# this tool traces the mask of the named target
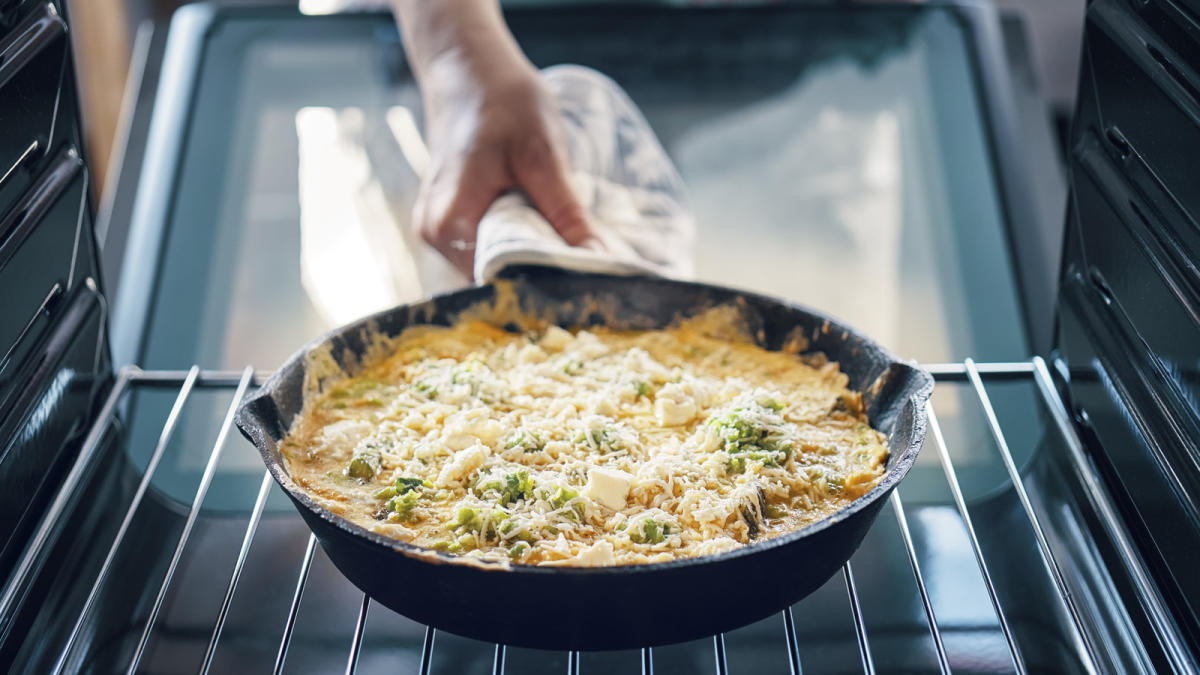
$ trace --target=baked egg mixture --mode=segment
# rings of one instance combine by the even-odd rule
[[[823,357],[765,350],[749,342],[715,338],[706,328],[712,316],[662,330],[622,331],[594,328],[572,332],[553,326],[532,334],[511,333],[479,320],[448,327],[418,326],[405,331],[390,344],[391,355],[311,396],[280,448],[291,477],[322,506],[369,530],[410,543],[456,555],[528,565],[598,566],[649,563],[713,554],[790,532],[832,514],[872,488],[883,473],[888,455],[885,436],[869,427],[859,393],[847,389],[848,377]]]

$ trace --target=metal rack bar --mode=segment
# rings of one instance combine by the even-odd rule
[[[349,654],[345,671],[346,675],[353,675],[356,670],[361,649],[361,645],[371,601],[369,595],[364,592],[361,606],[356,622]]]
[[[118,373],[115,383],[99,412],[97,421],[93,424],[83,442],[78,456],[24,551],[0,598],[0,640],[7,637],[15,609],[24,599],[29,589],[32,574],[57,531],[63,515],[75,496],[80,482],[86,474],[90,473],[101,446],[101,442],[115,415],[116,407],[126,392],[134,369],[125,368]]]
[[[844,578],[852,610],[856,634],[862,661],[863,670],[866,675],[875,675],[875,668],[864,621],[853,575],[851,564],[848,560],[842,568]]]
[[[172,386],[184,379],[190,371],[168,370],[143,370],[136,368],[132,368],[131,379],[146,386]],[[242,371],[222,370],[200,370],[196,385],[202,387],[232,387],[237,386],[241,379]],[[253,377],[252,384],[256,386],[262,386],[274,371],[255,371]]]
[[[421,659],[419,667],[419,675],[429,675],[432,665],[432,653],[434,645],[436,630],[427,625],[422,645]],[[497,650],[503,649],[498,645]]]
[[[641,675],[653,675],[653,663],[652,648],[643,648],[641,651]]]
[[[1026,379],[1033,373],[1033,365],[1027,361],[1018,362],[996,362],[976,364],[979,373],[991,379],[1003,380]],[[967,370],[964,363],[954,363],[924,363],[919,366],[930,373],[939,381],[967,381]]]
[[[268,498],[271,481],[270,472],[265,472],[239,552],[218,616],[199,671],[200,675],[207,675],[211,666],[215,651],[225,624],[232,601],[254,537]]]
[[[578,651],[573,650],[568,653],[567,675],[580,675],[580,656]]]
[[[285,623],[285,627],[273,671],[274,675],[281,673],[285,662],[298,611],[309,574],[316,545],[315,535],[310,534],[302,562],[289,612]]]
[[[987,589],[988,594],[1008,645],[1015,670],[1022,674],[1027,672],[1024,662],[1000,603],[996,590],[986,563],[954,468],[932,402],[927,402],[927,409],[930,429],[933,433],[943,468],[957,508],[967,531],[974,555]]]
[[[1005,380],[1010,379],[1023,379],[1033,374],[1033,365],[1028,360],[1015,362],[985,362],[976,364],[979,373],[987,379]],[[130,373],[129,377],[136,382],[149,386],[174,385],[186,378],[188,371],[182,370],[142,370],[136,367],[131,366],[126,368]],[[940,381],[967,381],[965,365],[959,361],[945,363],[923,363],[919,366]],[[242,371],[202,369],[196,385],[203,387],[235,387],[240,380]],[[260,387],[273,375],[274,371],[256,370],[252,384]]]
[[[148,488],[155,471],[163,455],[183,409],[194,387],[200,372],[198,366],[193,366],[188,372],[174,403],[167,417],[152,455],[120,526],[69,636],[57,659],[52,671],[56,675],[62,672],[66,666],[74,645],[106,579],[125,536]]]
[[[1044,568],[1055,584],[1059,599],[1071,618],[1076,634],[1077,648],[1081,649],[1086,669],[1091,673],[1097,673],[1099,669],[1094,650],[1084,627],[1070,590],[1067,586],[1059,564],[1050,546],[1040,521],[1032,505],[1000,425],[989,396],[984,386],[974,361],[969,358],[964,361],[968,377],[976,393],[989,427],[1015,491],[1027,518],[1033,529]]]
[[[979,373],[989,379],[1022,379],[1033,374],[1034,368],[1030,361],[1016,361],[1014,362],[984,362],[976,364]],[[126,368],[131,372],[131,379],[147,385],[174,384],[186,378],[188,370],[142,370],[134,366],[130,366]],[[242,371],[232,370],[205,369],[200,372],[197,385],[207,387],[235,387],[240,379]],[[943,363],[921,363],[920,367],[933,375],[940,381],[967,381],[966,368],[962,362],[947,362]],[[273,375],[275,371],[263,370],[256,370],[252,384],[260,386]]]
[[[254,370],[247,366],[242,375],[218,434],[190,508],[188,516],[159,589],[127,670],[127,675],[134,675],[145,651],[151,632],[159,614],[169,588],[214,476],[238,407],[244,397]]]
[[[920,595],[935,648],[940,672],[944,675],[950,675],[951,669],[936,618],[923,577],[900,496],[897,488],[891,494],[891,501],[901,535]]]
[[[784,624],[790,675],[802,675],[802,667],[799,653],[798,638],[796,632],[792,607],[787,607],[782,613]]]
[[[728,671],[725,646],[723,632],[713,636],[714,646],[715,666],[717,675],[728,675]]]
[[[1036,355],[1032,361],[1035,383],[1048,410],[1067,448],[1069,457],[1092,505],[1099,515],[1100,524],[1116,548],[1138,592],[1139,602],[1158,627],[1170,625],[1172,620],[1161,595],[1151,580],[1143,562],[1136,551],[1111,499],[1099,480],[1097,471],[1085,452],[1083,443],[1072,423],[1066,407],[1056,388],[1045,361]],[[1190,670],[1193,664],[1186,648],[1174,630],[1155,631],[1164,650],[1178,673]]]
[[[505,668],[506,647],[498,643],[495,648],[492,671],[493,675],[503,675]],[[427,671],[423,671],[423,675],[428,675]]]

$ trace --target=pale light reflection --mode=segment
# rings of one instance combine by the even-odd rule
[[[786,296],[829,312],[895,349],[901,335],[898,313],[901,303],[900,237],[902,228],[900,123],[893,111],[887,109],[852,113],[804,100],[807,89],[799,88],[785,96],[742,109],[687,136],[679,146],[680,166],[691,189],[696,212],[704,214],[697,243],[697,273],[701,278]],[[790,117],[794,108],[807,102],[811,108],[811,122],[798,127]],[[768,201],[747,199],[762,192],[766,185],[777,198]],[[754,265],[729,265],[730,259],[756,261]]]
[[[342,0],[299,0],[299,9],[302,14],[309,15],[325,15],[334,13],[339,10],[344,3]]]
[[[917,59],[899,54],[871,71],[841,60],[813,68],[790,88],[697,125],[674,142],[678,166],[690,189],[698,224],[697,277],[789,298],[830,313],[907,357],[932,360],[951,351],[958,334],[945,322],[946,312],[918,310],[925,307],[961,308],[961,289],[942,282],[951,262],[937,253],[954,225],[944,209],[944,186],[936,167],[936,146],[912,141],[932,137],[920,125],[932,115],[907,103],[913,96],[898,89],[924,77],[925,66]]]
[[[364,114],[359,108],[335,109],[309,106],[298,111],[295,120],[299,143],[299,182],[301,245],[301,284],[317,312],[330,327],[340,325],[374,312],[421,297],[423,291],[411,253],[404,236],[389,212],[388,198],[374,174],[364,144]]]
[[[418,177],[423,177],[428,167],[430,160],[428,151],[424,143],[412,112],[408,108],[401,106],[396,106],[389,109],[386,115],[386,121],[405,159]]]

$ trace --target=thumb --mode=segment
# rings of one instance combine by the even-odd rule
[[[571,188],[567,178],[565,164],[545,139],[531,142],[525,151],[513,158],[512,170],[519,187],[524,191],[538,210],[568,244],[599,250],[605,250],[589,221],[586,211]]]

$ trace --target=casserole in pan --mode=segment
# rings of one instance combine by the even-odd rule
[[[933,387],[932,377],[823,315],[768,298],[707,285],[665,280],[571,273],[543,268],[521,268],[507,281],[436,297],[428,301],[389,310],[337,330],[313,342],[290,359],[238,412],[238,426],[257,445],[269,470],[290,497],[336,566],[354,583],[383,604],[418,621],[462,635],[517,646],[563,649],[621,649],[683,641],[744,625],[786,607],[823,584],[853,554],[887,496],[913,464],[925,433],[925,403]],[[380,337],[394,337],[410,325],[450,325],[462,316],[485,317],[497,325],[513,327],[523,317],[538,317],[564,327],[605,326],[618,329],[654,329],[718,306],[736,306],[758,344],[774,351],[795,340],[837,362],[855,390],[861,391],[871,426],[887,435],[889,455],[885,473],[874,488],[830,517],[793,532],[713,555],[657,563],[606,567],[540,567],[486,562],[437,552],[371,532],[324,508],[292,479],[278,447],[312,392],[320,391],[322,382],[354,373]]]

